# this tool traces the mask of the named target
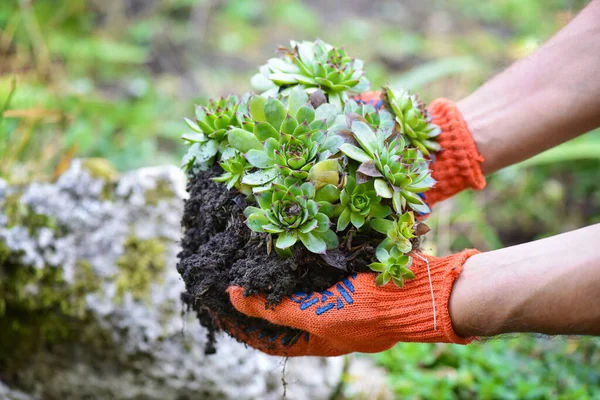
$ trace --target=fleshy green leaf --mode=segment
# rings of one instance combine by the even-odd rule
[[[276,243],[276,247],[280,249],[285,249],[290,247],[294,245],[297,241],[298,240],[297,236],[287,232],[284,232],[279,235],[277,240]]]
[[[291,115],[296,115],[299,109],[308,102],[308,96],[304,89],[299,86],[295,86],[290,92],[288,99],[288,113]]]
[[[412,270],[406,269],[408,271],[403,273],[403,278],[406,279],[414,279],[416,276]]]
[[[355,137],[363,149],[369,153],[370,155],[374,154],[375,150],[377,147],[377,138],[375,134],[371,128],[368,124],[361,121],[356,121],[351,124],[351,129]]]
[[[306,182],[301,185],[301,189],[308,199],[310,199],[314,198],[315,194],[315,185],[309,182]]]
[[[307,104],[306,104],[299,109],[296,115],[296,119],[298,122],[300,124],[306,121],[309,124],[314,121],[315,117],[315,111],[313,107]]]
[[[397,191],[393,193],[392,201],[394,209],[397,213],[401,213],[402,211],[402,197],[400,193],[400,192]]]
[[[191,143],[199,143],[207,141],[207,137],[202,133],[186,133],[181,136],[181,139]]]
[[[253,214],[258,213],[262,214],[264,211],[259,208],[253,206],[249,206],[244,209],[244,213],[245,217],[248,217]]]
[[[341,94],[332,92],[333,93],[329,93],[329,103],[335,106],[339,109],[341,110],[343,108],[343,104]]]
[[[264,111],[267,121],[277,130],[279,130],[284,119],[286,115],[286,111],[282,103],[278,100],[273,98],[268,98],[264,106]]]
[[[289,115],[287,115],[283,122],[281,126],[281,131],[286,134],[291,135],[293,134],[298,125],[298,122],[293,118]]]
[[[376,278],[376,285],[379,286],[383,286],[390,282],[391,277],[389,273],[388,272],[384,272],[379,274],[378,275]]]
[[[235,128],[229,131],[228,138],[230,145],[238,150],[243,153],[245,153],[252,149],[261,150],[263,147],[259,140],[251,133],[239,128]]]
[[[381,262],[386,263],[390,257],[390,255],[387,249],[386,250],[386,245],[391,241],[387,238],[379,244],[376,250],[376,255],[377,259]]]
[[[421,197],[415,194],[406,191],[402,191],[401,193],[403,197],[407,199],[409,207],[415,211],[422,213],[429,213],[430,209],[429,208]]]
[[[387,234],[387,230],[393,229],[394,225],[393,221],[385,219],[379,218],[373,218],[370,222],[371,227],[378,232],[385,234]]]
[[[318,221],[318,226],[317,231],[322,232],[323,232],[329,229],[330,225],[330,221],[328,217],[324,213],[320,212],[319,212],[315,215],[314,219]]]
[[[317,234],[325,243],[328,250],[336,249],[339,245],[338,237],[337,236],[331,229],[329,229],[324,232],[316,232],[316,236]]]
[[[369,215],[375,218],[384,218],[391,214],[392,211],[390,207],[385,205],[379,204],[371,204],[370,209]]]
[[[251,149],[245,154],[245,158],[247,159],[250,164],[258,168],[271,168],[274,164],[273,160],[269,158],[263,150],[259,150]]]
[[[347,184],[345,189],[341,192],[340,197],[340,202],[343,206],[347,206],[349,203],[351,199],[351,194],[350,196],[351,190]]]
[[[322,201],[326,202],[333,203],[338,201],[340,197],[340,191],[335,185],[331,184],[327,184],[319,189],[316,193],[314,200],[318,202]]]
[[[397,287],[402,288],[404,287],[404,280],[401,278],[392,277],[393,282]]]
[[[247,220],[247,224],[250,229],[256,232],[264,232],[263,225],[269,224],[269,222],[268,218],[263,215],[265,214],[259,213],[254,213],[249,216]]]
[[[333,104],[325,103],[318,107],[315,111],[315,120],[326,120],[328,125],[332,123],[338,115],[339,111]]]
[[[255,95],[251,99],[249,105],[250,110],[253,120],[257,122],[265,122],[266,118],[264,108],[266,100],[263,96]]]
[[[319,222],[315,219],[313,219],[306,222],[301,226],[299,227],[299,231],[302,233],[307,233],[313,231],[317,228]]]
[[[273,139],[279,140],[280,136],[280,133],[272,127],[269,123],[265,122],[257,122],[254,126],[254,133],[255,137],[259,139],[260,141],[264,141],[270,138],[275,138]]]
[[[261,193],[260,193],[255,196],[257,201],[257,202],[262,209],[267,210],[271,207],[272,201],[272,194],[269,192],[263,192]],[[246,208],[246,210],[250,208],[252,208],[250,206]]]
[[[359,148],[353,145],[348,143],[343,143],[339,148],[345,155],[354,160],[361,162],[371,161],[372,159],[366,152]]]
[[[192,120],[188,118],[184,118],[185,121],[188,126],[193,130],[197,132],[202,132],[202,130],[195,121]]]
[[[327,246],[326,242],[319,236],[311,232],[307,233],[300,233],[299,235],[300,239],[306,248],[310,251],[314,253],[321,254],[325,253]]]
[[[250,174],[245,175],[243,179],[241,183],[253,186],[260,185],[270,182],[277,176],[278,172],[274,167],[270,169],[262,169]]]
[[[267,225],[263,225],[262,227],[265,232],[272,233],[279,233],[284,232],[284,230],[278,226],[274,224],[265,224]]]
[[[328,216],[329,217],[333,217],[335,212],[335,206],[332,204],[328,202],[322,201],[318,201],[320,202],[317,202],[320,208],[319,207],[319,212],[324,214]]]
[[[341,214],[338,218],[337,225],[337,231],[342,231],[346,229],[351,220],[351,213],[350,209],[346,208]]]
[[[205,162],[209,160],[216,155],[218,150],[218,146],[217,142],[213,140],[208,141],[203,143],[196,143],[192,145],[187,153],[195,157],[195,163],[201,163]]]
[[[374,187],[376,192],[378,196],[385,198],[392,198],[393,194],[392,190],[389,186],[387,182],[382,179],[375,179],[374,183]]]
[[[354,212],[352,213],[351,214],[351,221],[353,225],[357,228],[361,228],[364,224],[365,222],[365,217],[359,214],[359,213]]]
[[[384,272],[385,270],[385,264],[377,262],[375,262],[368,265],[370,269],[376,272]]]

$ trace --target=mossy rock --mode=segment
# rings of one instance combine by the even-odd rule
[[[148,299],[151,284],[155,282],[159,282],[166,266],[165,254],[166,250],[166,244],[161,240],[156,238],[148,239],[141,239],[133,235],[125,241],[125,246],[123,255],[116,261],[120,272],[116,281],[117,289],[117,297],[122,299],[125,293],[130,293],[134,299]]]

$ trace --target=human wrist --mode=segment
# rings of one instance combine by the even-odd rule
[[[460,275],[454,283],[449,301],[449,313],[455,333],[461,336],[470,336],[487,337],[505,333],[506,326],[512,307],[509,303],[514,299],[505,292],[501,292],[497,290],[498,285],[502,286],[507,277],[505,271],[490,265],[491,261],[488,253],[481,253],[469,258],[464,264]]]
[[[529,143],[530,139],[528,133],[532,132],[539,123],[531,117],[535,110],[530,103],[540,102],[532,99],[540,93],[530,94],[528,98],[514,97],[515,93],[496,93],[490,85],[483,87],[469,96],[457,102],[457,106],[467,125],[476,146],[484,160],[481,164],[481,169],[484,175],[488,175],[501,169],[524,159],[531,155],[529,149],[534,146]],[[515,149],[515,143],[520,145]]]

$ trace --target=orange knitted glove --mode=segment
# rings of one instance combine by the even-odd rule
[[[242,287],[232,287],[228,289],[231,302],[237,310],[249,316],[263,319],[275,324],[296,328],[303,331],[293,338],[262,338],[258,332],[245,333],[241,330],[227,329],[234,336],[253,347],[269,354],[288,356],[334,356],[356,352],[374,353],[388,349],[398,342],[441,342],[461,344],[468,344],[474,338],[460,338],[453,330],[448,309],[448,304],[453,283],[461,272],[463,263],[471,256],[479,252],[475,250],[467,250],[444,258],[421,256],[429,261],[429,274],[426,262],[417,257],[413,258],[412,270],[417,278],[406,281],[404,288],[398,288],[392,282],[380,288],[375,286],[375,273],[360,273],[347,278],[322,292],[309,294],[299,293],[284,300],[273,308],[267,308],[264,296],[244,297]]]
[[[480,165],[484,159],[478,152],[471,134],[466,123],[457,107],[452,101],[444,99],[437,99],[430,104],[429,111],[432,116],[432,122],[440,126],[442,132],[437,139],[443,150],[438,152],[433,159],[432,167],[432,176],[437,182],[435,186],[425,193],[425,200],[430,207],[437,203],[450,197],[467,188],[480,190],[484,188],[486,183]],[[354,98],[372,104],[376,107],[382,107],[380,100],[380,92],[368,92]]]

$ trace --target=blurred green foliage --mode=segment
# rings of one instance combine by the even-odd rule
[[[367,74],[375,89],[384,84],[416,90],[427,102],[436,97],[461,98],[518,58],[525,57],[570,20],[587,2],[583,0],[457,0],[449,3],[436,0],[357,0],[348,2],[251,0],[61,0],[2,0],[0,8],[0,177],[17,182],[38,178],[50,178],[62,172],[72,157],[104,157],[121,171],[149,164],[178,163],[183,151],[178,136],[186,129],[181,117],[193,114],[192,104],[213,96],[249,90],[249,78],[280,43],[319,37],[333,44],[345,46],[349,53],[365,60]],[[466,192],[437,207],[429,220],[432,240],[423,245],[442,255],[470,246],[486,250],[536,239],[600,221],[600,132],[595,131],[526,162],[492,175],[484,192]],[[597,339],[552,340],[524,337],[508,341],[501,340],[465,347],[437,345],[401,344],[375,358],[390,371],[390,385],[399,397],[429,399],[594,398],[600,392],[599,343]],[[17,87],[10,100],[13,78]]]
[[[597,368],[600,362],[600,341],[588,338],[543,340],[532,337],[520,337],[513,339],[497,340],[466,346],[435,344],[399,344],[389,351],[376,355],[376,360],[391,372],[390,385],[399,398],[422,399],[584,399],[597,399],[600,377]]]

